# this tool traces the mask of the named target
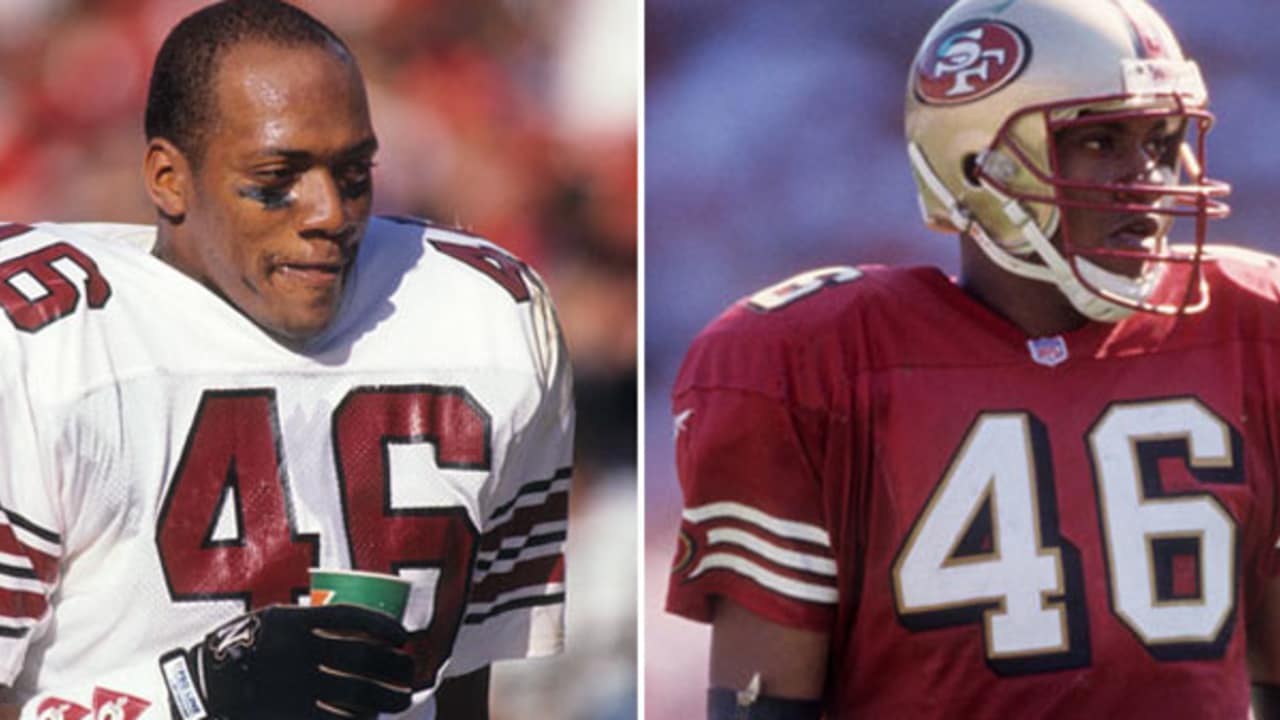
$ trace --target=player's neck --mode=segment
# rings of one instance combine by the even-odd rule
[[[173,228],[167,222],[163,220],[157,224],[157,233],[155,242],[151,249],[151,254],[155,257],[185,274],[198,280],[202,280],[192,269],[195,264],[183,251],[183,247],[174,236]]]
[[[1023,331],[1029,337],[1045,337],[1076,330],[1088,324],[1091,320],[1078,313],[1055,285],[1017,276],[997,266],[972,241],[962,241],[961,264],[959,284],[967,293]]]

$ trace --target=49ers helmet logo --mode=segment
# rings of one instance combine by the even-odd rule
[[[976,100],[995,92],[1016,78],[1026,65],[1030,55],[1030,47],[1024,35],[1016,27],[994,20],[970,20],[943,32],[921,54],[914,71],[915,92],[921,101],[931,104],[956,104]]]

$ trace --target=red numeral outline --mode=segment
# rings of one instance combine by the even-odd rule
[[[391,574],[402,568],[439,568],[432,619],[424,630],[414,633],[410,647],[417,661],[417,682],[420,687],[429,687],[451,648],[463,616],[479,534],[461,507],[397,509],[391,507],[388,445],[428,442],[435,446],[438,467],[483,470],[490,467],[490,418],[464,389],[425,385],[421,386],[363,387],[352,390],[334,411],[333,442],[343,499],[352,567]],[[400,482],[429,482],[430,478],[402,478]]]
[[[317,564],[319,536],[296,533],[281,449],[274,390],[205,391],[157,520],[156,543],[171,597],[176,601],[242,599],[247,611],[273,603],[291,603],[307,589],[309,568]],[[417,689],[433,686],[438,669],[448,657],[464,613],[478,541],[477,530],[463,507],[392,508],[388,446],[399,443],[432,443],[441,468],[484,469],[491,467],[490,417],[461,387],[423,386],[359,387],[349,392],[332,414],[332,430],[344,525],[353,569],[390,573],[403,569],[439,569],[432,615],[427,627],[413,634],[409,647],[417,662]],[[240,534],[233,540],[215,540],[212,534],[224,508],[234,509]],[[431,481],[425,477],[400,479],[404,482]]]
[[[278,438],[279,434],[274,390],[205,391],[178,464],[158,517],[156,543],[170,593],[173,600],[243,599],[248,610],[276,603],[291,604],[308,590],[308,568],[317,564],[319,548],[317,535],[297,535]],[[214,529],[223,507],[234,509],[239,536],[232,540],[213,540]]]
[[[452,243],[432,239],[431,244],[442,252],[463,262],[489,276],[506,290],[517,303],[528,301],[531,296],[524,278],[522,265],[508,254],[495,248]]]
[[[454,243],[441,240],[430,240],[431,244],[441,252],[463,262],[488,276],[504,288],[517,303],[529,301],[531,295],[524,275],[525,267],[519,260],[499,249],[491,246]],[[404,216],[381,216],[386,220],[399,224],[425,228],[436,227],[431,223],[418,218]]]
[[[0,242],[24,234],[33,230],[31,226],[16,223],[0,224]]]
[[[66,243],[56,243],[0,263],[0,306],[18,329],[28,332],[35,332],[74,311],[80,300],[80,292],[73,280],[54,267],[53,263],[60,260],[70,261],[85,273],[84,292],[89,307],[96,309],[103,307],[111,296],[111,288],[93,260],[83,252]],[[12,284],[12,278],[25,272],[43,288],[45,294],[35,300],[30,299]]]

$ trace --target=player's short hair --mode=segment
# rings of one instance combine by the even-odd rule
[[[204,143],[217,112],[213,86],[220,63],[228,50],[243,42],[261,42],[287,47],[320,47],[350,62],[353,58],[345,43],[328,27],[301,9],[280,0],[225,0],[197,11],[184,19],[172,29],[159,50],[152,71],[145,113],[146,139],[166,138],[185,154],[193,165],[198,167],[204,155]]]

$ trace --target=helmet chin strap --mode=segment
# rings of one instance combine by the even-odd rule
[[[915,143],[908,143],[908,154],[915,170],[933,195],[946,207],[952,224],[975,241],[988,257],[1001,268],[1018,276],[1055,285],[1077,311],[1094,321],[1113,323],[1129,317],[1134,309],[1109,300],[1085,287],[1071,267],[1020,203],[984,182],[982,188],[1000,201],[1002,211],[1043,264],[1030,261],[1010,252],[990,237],[985,228],[961,207],[934,172]],[[1145,299],[1156,279],[1148,278],[1139,283],[1128,277],[1108,271],[1083,258],[1074,258],[1075,266],[1094,286],[1113,294],[1138,301]],[[1057,225],[1056,212],[1052,224]]]
[[[1131,308],[1114,302],[1086,287],[1066,260],[1020,203],[984,183],[985,189],[1001,201],[1001,209],[1043,264],[1034,263],[1011,253],[994,241],[978,222],[971,223],[969,233],[989,257],[1003,268],[1022,277],[1055,284],[1077,311],[1094,321],[1112,323],[1125,319],[1135,311]],[[1106,270],[1087,259],[1077,257],[1072,260],[1081,273],[1096,288],[1138,301],[1144,298],[1149,289],[1146,282],[1140,285],[1129,278]],[[1057,225],[1058,217],[1055,211],[1053,225]]]

